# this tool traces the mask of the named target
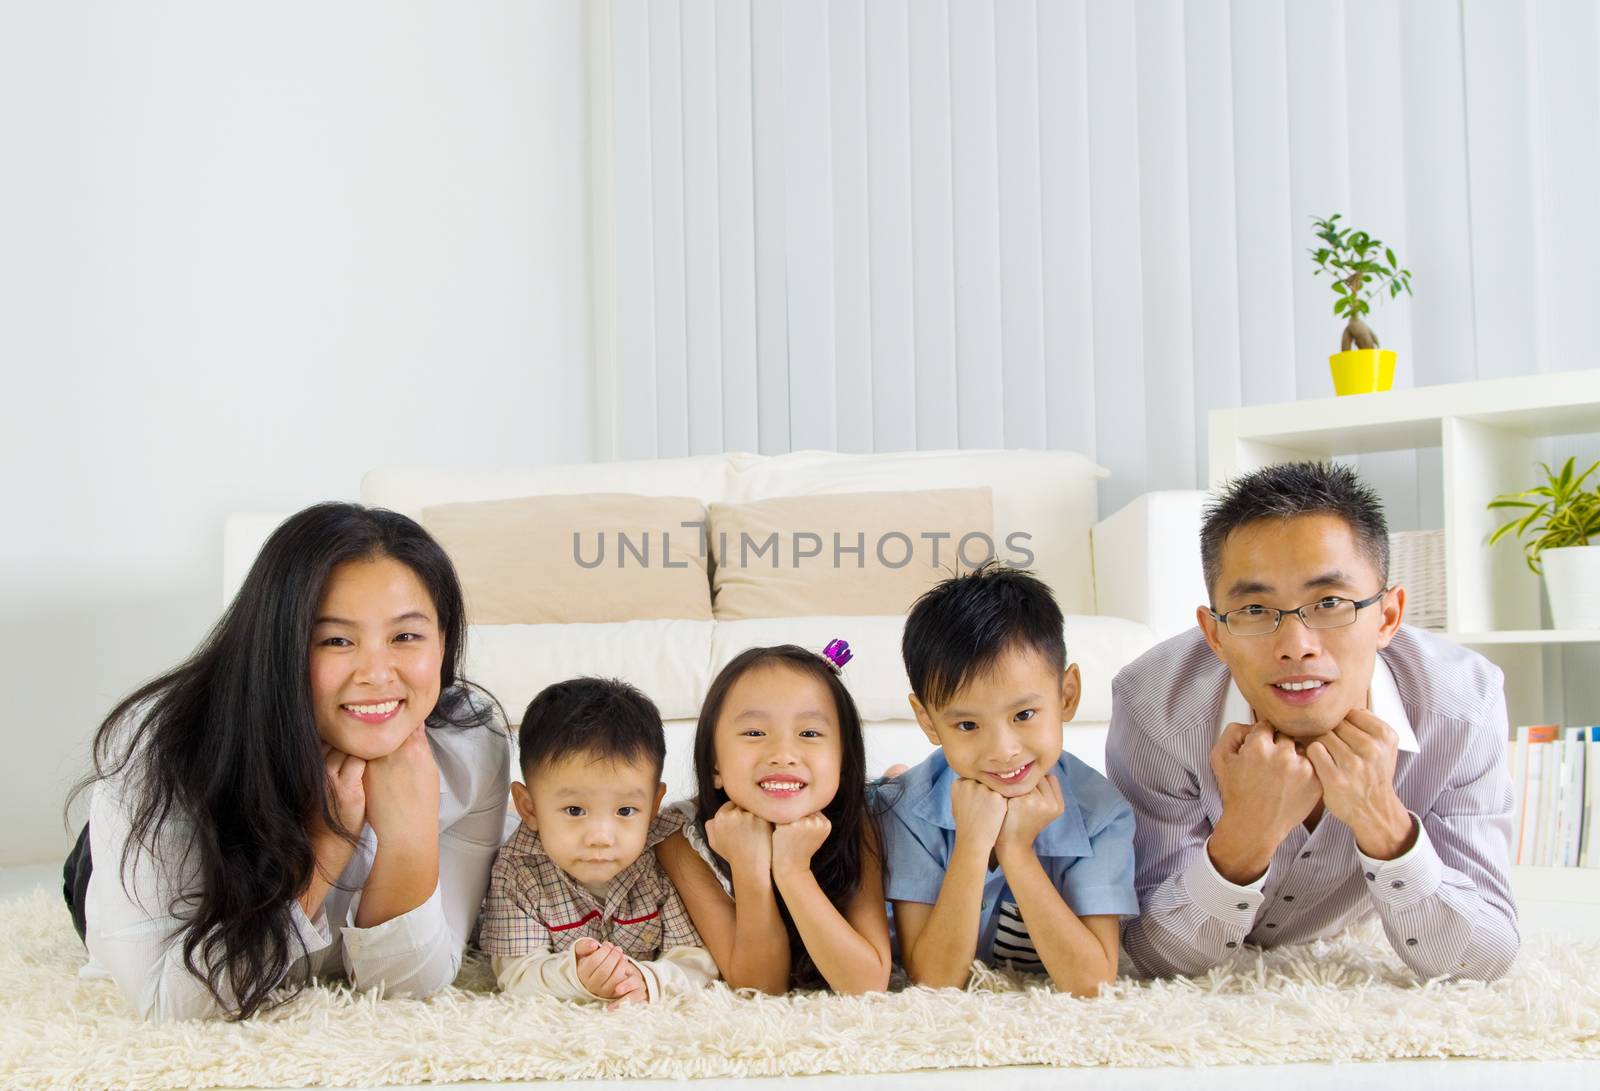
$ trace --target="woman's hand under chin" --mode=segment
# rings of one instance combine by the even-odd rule
[[[437,840],[440,791],[439,774],[423,725],[414,730],[395,751],[383,757],[366,761],[363,776],[366,821],[377,834],[380,845],[392,846],[409,842],[433,842]]]
[[[334,814],[345,831],[353,836],[359,836],[365,822],[366,801],[364,779],[367,760],[341,752],[325,742],[322,749],[330,800]],[[320,813],[314,816],[314,823],[324,831],[331,832]]]
[[[343,832],[331,828],[320,806],[313,810],[307,826],[314,858],[313,874],[299,899],[307,918],[314,918],[328,892],[347,866],[355,850],[353,838],[359,838],[366,820],[365,760],[342,752],[324,742],[322,750],[326,779],[327,801]]]

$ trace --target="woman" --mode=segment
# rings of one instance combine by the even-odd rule
[[[190,659],[134,692],[113,710],[96,734],[88,824],[67,867],[67,898],[90,955],[84,976],[111,977],[145,1018],[247,1017],[279,1002],[313,975],[343,969],[356,988],[382,987],[388,995],[426,996],[454,980],[505,826],[511,750],[498,705],[470,692],[459,674],[465,622],[460,584],[443,549],[409,517],[347,503],[325,503],[298,513],[273,532],[221,620]]]

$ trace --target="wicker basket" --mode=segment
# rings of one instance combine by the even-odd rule
[[[1445,532],[1441,529],[1394,533],[1390,535],[1390,584],[1403,584],[1406,590],[1405,622],[1419,628],[1443,632],[1446,628]]]

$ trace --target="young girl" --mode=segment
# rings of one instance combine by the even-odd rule
[[[465,623],[461,588],[448,556],[423,528],[402,514],[330,502],[309,508],[286,520],[266,542],[232,604],[193,656],[120,702],[95,736],[90,819],[66,868],[66,897],[90,958],[84,976],[113,978],[144,1018],[246,1017],[270,1007],[311,975],[343,970],[358,989],[380,986],[390,995],[423,996],[454,979],[504,832],[511,749],[497,705],[469,692],[460,674]]]
[[[658,857],[678,889],[695,926],[729,985],[781,995],[793,984],[855,994],[886,989],[891,966],[878,837],[866,799],[864,748],[858,710],[837,675],[838,663],[795,645],[751,648],[733,659],[712,682],[698,720],[694,755],[698,798],[674,805],[688,813],[690,824],[657,846]]]

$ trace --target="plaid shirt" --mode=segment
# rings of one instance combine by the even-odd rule
[[[489,955],[520,956],[543,951],[562,952],[583,936],[615,944],[633,959],[652,960],[671,947],[703,945],[677,892],[656,858],[652,847],[681,827],[682,817],[667,810],[652,823],[645,851],[613,879],[604,904],[559,868],[544,851],[537,832],[523,823],[503,846],[494,860],[478,944]]]

